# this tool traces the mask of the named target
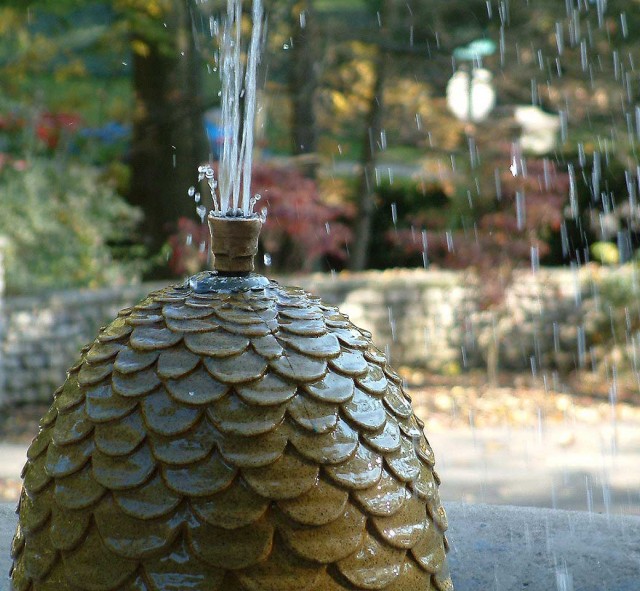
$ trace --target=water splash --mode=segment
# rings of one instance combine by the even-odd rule
[[[251,178],[257,96],[257,69],[260,62],[265,26],[262,0],[252,0],[252,30],[248,48],[245,68],[242,57],[242,0],[227,0],[227,13],[221,28],[216,22],[211,24],[212,34],[217,37],[219,45],[219,68],[222,85],[222,127],[225,131],[217,183],[210,165],[199,167],[200,180],[207,179],[214,203],[211,215],[226,215],[248,217],[254,215],[254,208],[260,197],[251,195]]]

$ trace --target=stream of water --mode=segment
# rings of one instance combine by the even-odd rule
[[[252,0],[252,30],[246,53],[246,66],[243,57],[242,20],[242,0],[228,0],[226,16],[222,21],[222,27],[215,19],[210,28],[211,33],[217,39],[219,50],[219,69],[222,85],[222,128],[224,132],[224,143],[218,172],[219,180],[215,180],[213,170],[210,166],[199,167],[200,180],[207,179],[214,202],[213,215],[252,216],[259,197],[251,195],[251,180],[257,95],[257,70],[260,62],[265,30],[264,12],[261,0]]]

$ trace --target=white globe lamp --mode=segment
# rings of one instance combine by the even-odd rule
[[[474,68],[470,75],[469,71],[462,69],[456,71],[448,82],[446,91],[447,107],[459,120],[472,123],[479,123],[486,120],[496,105],[496,94],[492,84],[493,77],[490,71],[484,68]]]

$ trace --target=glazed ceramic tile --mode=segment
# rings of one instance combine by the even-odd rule
[[[353,395],[354,391],[354,384],[353,379],[331,371],[329,371],[323,379],[304,385],[304,389],[317,399],[327,402],[342,403],[349,401]]]
[[[364,591],[372,588],[387,591],[451,591],[451,580],[446,566],[445,515],[439,500],[433,453],[399,378],[366,335],[335,309],[300,291],[265,282],[234,292],[196,292],[185,285],[154,292],[139,305],[126,310],[87,346],[59,390],[28,452],[18,528],[12,546],[14,591]]]
[[[291,519],[301,524],[313,526],[325,525],[339,518],[345,511],[349,498],[349,492],[323,478],[318,478],[312,488],[305,493],[293,499],[278,502],[281,510]]]

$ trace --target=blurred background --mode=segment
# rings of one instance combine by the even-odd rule
[[[374,339],[402,372],[438,457],[445,499],[640,514],[640,302],[638,298],[640,90],[640,1],[630,0],[265,0],[269,23],[262,64],[253,187],[269,213],[261,238],[260,271],[320,294],[374,334]],[[0,462],[0,499],[16,499],[25,447],[79,349],[119,309],[140,299],[158,282],[176,281],[208,267],[208,230],[202,222],[212,198],[197,182],[197,166],[217,160],[227,131],[221,127],[216,19],[226,3],[212,0],[5,0],[0,7]]]

